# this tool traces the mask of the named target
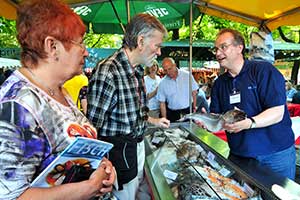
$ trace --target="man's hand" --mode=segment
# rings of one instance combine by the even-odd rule
[[[225,123],[222,127],[230,133],[237,133],[243,130],[249,129],[251,125],[252,121],[248,118],[245,119],[234,123]]]
[[[196,113],[197,109],[197,106],[193,106],[193,111],[192,109],[193,113]]]
[[[195,120],[195,122],[194,120],[195,124],[202,128],[207,129],[205,125],[204,125],[202,121]],[[203,107],[201,109],[202,114],[203,113],[207,113],[206,109]]]
[[[170,124],[170,121],[167,119],[163,117],[164,118],[155,118],[149,117],[148,122],[157,126],[164,128],[169,128]]]

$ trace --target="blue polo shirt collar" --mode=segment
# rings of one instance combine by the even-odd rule
[[[236,77],[232,77],[232,75],[228,72],[225,73],[226,80],[231,80],[240,76],[246,72],[249,68],[250,66],[248,65],[249,61],[248,60],[244,60],[244,63],[242,68],[240,72]]]

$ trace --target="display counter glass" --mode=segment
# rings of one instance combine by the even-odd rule
[[[191,124],[188,123],[179,127],[174,127],[167,129],[161,129],[157,128],[149,129],[145,137],[146,151],[146,172],[152,186],[154,198],[157,199],[232,199],[278,199],[271,190],[258,182],[232,163],[226,159],[228,155],[229,149],[227,143],[208,132]]]

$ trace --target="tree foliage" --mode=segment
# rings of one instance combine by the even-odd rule
[[[247,44],[249,43],[249,39],[250,33],[254,31],[258,31],[258,28],[246,25],[228,20],[212,16],[204,15],[202,19],[200,15],[193,23],[192,29],[193,35],[193,40],[215,40],[217,32],[221,29],[230,27],[237,30],[241,32],[245,38]],[[92,32],[88,32],[85,36],[84,40],[87,46],[91,48],[119,48],[122,44],[122,35],[112,34],[96,34]],[[0,16],[0,47],[4,48],[15,47],[19,47],[19,45],[16,38],[17,32],[15,27],[16,23],[14,20],[8,20]],[[300,43],[300,26],[286,26],[280,28],[284,36],[295,43]],[[189,26],[183,26],[179,31],[179,39],[189,39]],[[280,34],[279,30],[274,30],[272,33],[274,40],[285,41]],[[167,40],[172,40],[172,31],[170,31]],[[88,30],[92,30],[90,26]]]
[[[254,31],[258,31],[258,28],[249,26],[243,24],[220,18],[206,15],[201,15],[193,22],[192,27],[192,32],[193,40],[203,40],[214,41],[219,30],[223,28],[227,28],[229,27],[237,30],[241,32],[244,37],[247,45],[248,43],[249,45],[250,33]],[[122,35],[110,34],[96,34],[92,32],[88,32],[84,37],[84,41],[89,48],[117,48],[121,47],[122,43]],[[8,20],[0,16],[0,48],[18,48],[19,46],[18,42],[16,38],[17,33],[16,28],[16,22],[13,20]],[[285,26],[277,29],[272,32],[273,39],[278,41],[287,42],[300,43],[300,26]],[[169,41],[173,39],[171,38],[187,39],[190,37],[189,26],[184,26],[178,31],[169,31],[167,40]],[[300,61],[295,61],[293,66],[292,75],[291,79],[297,81],[297,77]],[[92,30],[92,27],[88,27],[88,30]]]
[[[278,40],[287,42],[296,43],[300,43],[300,26],[283,26],[285,27],[280,27],[274,31],[272,32],[273,36],[273,38],[276,38]]]
[[[84,41],[87,46],[91,48],[119,48],[122,44],[122,35],[112,34],[101,34],[87,33],[85,36]]]
[[[193,28],[192,26],[193,36],[193,40],[210,40],[214,41],[219,30],[223,28],[227,28],[229,27],[237,30],[241,32],[243,35],[246,41],[246,43],[249,43],[249,37],[250,33],[254,31],[258,31],[259,30],[255,27],[249,26],[239,23],[224,19],[212,16],[204,15],[203,16],[199,16],[198,19],[193,22]],[[180,39],[190,38],[189,37],[189,28],[188,26],[184,26],[184,27],[180,29]]]
[[[1,17],[0,18],[0,47],[6,47],[8,48],[19,47],[19,45],[16,38],[17,33],[16,28],[16,22],[13,20],[6,20],[5,18]]]
[[[242,24],[219,18],[205,15],[200,23],[201,16],[193,22],[193,39],[196,40],[200,39],[205,40],[214,40],[217,33],[219,29],[228,27],[232,27],[242,32],[246,39],[248,37],[250,32],[257,29],[253,27],[247,26]],[[88,32],[85,36],[84,40],[87,46],[91,48],[119,48],[122,44],[122,35],[112,34],[96,34],[92,32]],[[17,32],[15,26],[15,20],[7,20],[0,16],[0,47],[19,47],[16,37]],[[185,39],[189,38],[189,26],[183,26],[179,31],[179,39]],[[170,31],[167,40],[172,40],[172,31]],[[92,30],[90,26],[88,30]]]
[[[101,34],[87,33],[85,36],[84,40],[87,46],[91,48],[117,48],[121,46],[122,41],[122,37],[121,35],[111,34]],[[19,47],[19,45],[16,37],[17,33],[16,28],[16,21],[14,20],[8,20],[2,17],[0,17],[0,48],[10,48]]]

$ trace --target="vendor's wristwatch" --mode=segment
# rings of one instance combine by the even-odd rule
[[[256,122],[255,121],[252,117],[248,118],[250,119],[252,123],[251,124],[250,129],[252,129],[256,127]]]

